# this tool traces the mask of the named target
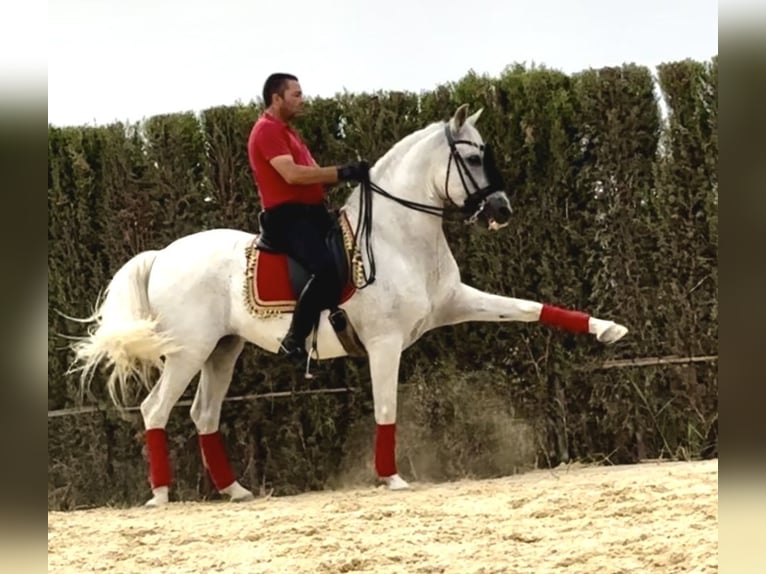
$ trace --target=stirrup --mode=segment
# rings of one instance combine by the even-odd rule
[[[312,355],[315,355],[318,361],[318,351],[317,347],[318,335],[318,325],[319,321],[318,320],[313,329],[311,349],[307,353],[306,366],[306,370],[304,374],[304,379],[311,380],[316,377],[310,372],[310,366]]]
[[[304,375],[304,379],[312,379],[315,377],[310,372],[310,364],[312,356],[312,352],[307,352],[304,346],[299,345],[290,351],[284,344],[285,337],[280,341],[279,345],[278,354],[289,360],[302,360],[305,355],[306,363],[306,369]]]
[[[306,369],[304,375],[304,379],[308,380],[312,380],[316,377],[310,372],[310,366],[312,355],[310,351],[308,354],[307,352],[306,363]]]

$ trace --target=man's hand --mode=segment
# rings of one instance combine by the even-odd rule
[[[368,162],[364,160],[352,161],[338,168],[338,181],[350,181],[365,182],[369,181],[369,171],[370,167]]]

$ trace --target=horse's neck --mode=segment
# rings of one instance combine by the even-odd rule
[[[419,211],[401,204],[394,200],[372,192],[372,235],[385,239],[405,251],[411,249],[413,241],[419,242],[426,238],[431,243],[437,238],[444,238],[441,217]],[[375,169],[371,170],[371,179],[379,187],[395,197],[435,207],[442,207],[442,203],[431,188],[426,178],[427,158],[408,158],[396,167],[385,170]],[[356,224],[359,212],[361,190],[358,186],[346,201],[346,211],[351,221]]]
[[[402,205],[394,200],[372,192],[372,246],[376,253],[395,253],[397,258],[417,261],[417,266],[425,272],[453,261],[442,226],[442,218]],[[397,162],[386,161],[385,156],[371,171],[371,179],[378,186],[396,197],[435,207],[442,207],[443,203],[428,180],[429,159],[426,154],[409,153],[397,158]],[[351,224],[356,227],[359,213],[361,188],[357,187],[347,200],[345,208]]]

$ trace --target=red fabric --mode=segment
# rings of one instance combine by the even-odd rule
[[[236,482],[226,454],[224,445],[220,431],[207,434],[200,434],[198,438],[204,464],[207,469],[216,488],[221,491]]]
[[[375,461],[376,471],[380,477],[389,477],[397,473],[395,456],[396,438],[396,423],[385,425],[378,424],[376,430],[376,438]]]
[[[311,166],[317,164],[308,148],[297,132],[280,120],[268,114],[264,113],[253,126],[248,141],[248,156],[254,180],[260,196],[263,209],[268,209],[285,202],[312,204],[321,204],[325,197],[325,188],[324,184],[292,185],[288,184],[275,168],[269,163],[273,158],[283,155],[291,155],[296,165]]]
[[[295,301],[296,297],[293,292],[289,277],[288,265],[286,256],[282,254],[276,254],[262,251],[258,254],[257,273],[254,279],[257,294],[259,299],[266,302],[278,302]]]
[[[550,305],[543,305],[539,321],[545,324],[562,328],[568,331],[578,333],[589,333],[589,320],[590,316],[586,313],[569,310]]]
[[[165,429],[159,428],[145,430],[145,437],[148,454],[149,464],[149,479],[152,489],[165,486],[169,486],[171,482],[171,472],[166,433]]]
[[[258,255],[257,269],[254,275],[254,290],[260,303],[295,303],[297,295],[293,292],[289,277],[287,259],[285,255],[260,251]],[[354,294],[355,290],[353,283],[349,282],[343,288],[340,303],[347,301]]]

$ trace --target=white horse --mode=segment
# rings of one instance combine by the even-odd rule
[[[591,335],[604,343],[614,343],[627,333],[626,326],[544,303],[485,293],[461,282],[460,272],[444,235],[440,214],[448,209],[462,210],[469,224],[479,220],[493,230],[508,224],[512,212],[505,191],[490,188],[490,176],[482,164],[487,149],[475,125],[482,109],[468,118],[467,105],[461,105],[448,122],[436,122],[401,139],[370,170],[375,195],[356,188],[343,207],[349,222],[363,222],[365,234],[355,225],[356,239],[368,238],[367,250],[360,253],[366,276],[374,267],[376,279],[340,305],[368,356],[376,420],[375,463],[377,475],[391,489],[404,489],[409,486],[397,472],[395,457],[398,376],[402,352],[430,329],[470,321],[517,321],[541,323]],[[119,406],[118,389],[125,398],[133,376],[150,390],[140,407],[144,423],[152,498],[145,504],[153,506],[167,504],[171,475],[165,427],[173,407],[197,373],[202,372],[191,411],[205,465],[217,490],[235,501],[251,500],[254,496],[235,479],[219,434],[220,413],[236,362],[247,341],[275,354],[291,320],[289,311],[263,317],[255,316],[242,291],[249,280],[245,253],[257,237],[239,230],[216,229],[181,237],[162,249],[139,253],[116,272],[93,316],[89,334],[73,346],[76,355],[72,370],[80,370],[84,390],[98,364],[104,361],[111,370],[107,385],[112,400]],[[314,338],[314,356],[320,359],[349,355],[324,311]],[[161,374],[155,385],[148,379],[152,367],[158,367]]]

